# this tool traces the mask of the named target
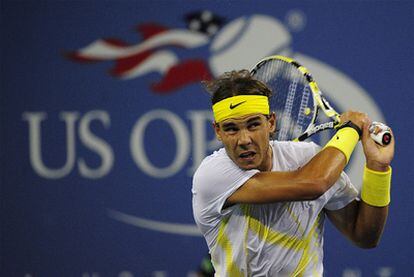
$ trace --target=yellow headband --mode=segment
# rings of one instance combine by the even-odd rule
[[[269,105],[267,96],[255,95],[240,95],[227,98],[218,102],[213,105],[213,111],[215,122],[220,122],[226,119],[231,118],[238,117],[250,114],[259,113],[269,115]]]

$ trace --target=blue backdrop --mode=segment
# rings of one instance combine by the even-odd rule
[[[361,250],[352,245],[330,226],[325,233],[325,276],[410,276],[412,266],[414,189],[412,185],[413,128],[411,109],[414,105],[410,66],[413,61],[413,29],[414,2],[407,1],[70,1],[1,1],[1,276],[191,276],[207,252],[206,244],[195,228],[191,207],[191,174],[203,157],[218,147],[210,127],[209,98],[198,82],[234,68],[251,68],[258,59],[270,54],[285,54],[296,58],[311,69],[325,93],[340,110],[351,108],[366,111],[372,118],[384,121],[393,128],[397,142],[389,219],[380,246],[372,250]],[[360,149],[347,169],[354,183],[359,184],[363,156]]]

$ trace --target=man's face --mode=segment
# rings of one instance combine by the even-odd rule
[[[269,136],[275,129],[275,115],[273,114],[268,118],[262,114],[252,114],[240,117],[227,119],[219,123],[215,123],[214,126],[217,138],[223,143],[227,153],[232,160],[241,168],[246,170],[251,169],[258,169],[262,171],[266,171],[271,170],[272,164],[272,153],[269,144]]]

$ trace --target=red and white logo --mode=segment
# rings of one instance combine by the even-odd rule
[[[155,72],[160,74],[160,80],[151,85],[150,89],[156,93],[170,93],[192,83],[210,79],[226,71],[252,67],[256,61],[265,56],[287,50],[291,40],[290,34],[282,24],[274,18],[262,15],[254,15],[241,17],[226,24],[224,19],[207,11],[201,11],[186,15],[187,28],[169,28],[156,23],[141,23],[137,28],[143,39],[136,44],[129,44],[119,39],[98,39],[86,46],[66,55],[72,60],[84,63],[111,61],[115,62],[109,73],[117,78],[127,80],[144,76]]]

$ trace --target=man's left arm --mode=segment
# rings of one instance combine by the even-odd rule
[[[388,214],[388,207],[390,199],[390,187],[391,171],[390,164],[394,154],[395,136],[390,144],[384,147],[377,145],[370,137],[368,129],[369,124],[365,124],[361,139],[366,159],[366,167],[364,170],[361,201],[353,201],[344,208],[337,210],[326,210],[328,217],[335,226],[347,237],[358,246],[364,248],[373,248],[379,243],[386,221]]]
[[[384,207],[377,207],[371,206],[362,201],[353,201],[345,207],[339,210],[332,211],[330,210],[326,210],[328,217],[338,230],[339,230],[356,245],[362,248],[373,248],[377,246],[380,240],[382,232],[384,228],[388,213],[388,206]]]

